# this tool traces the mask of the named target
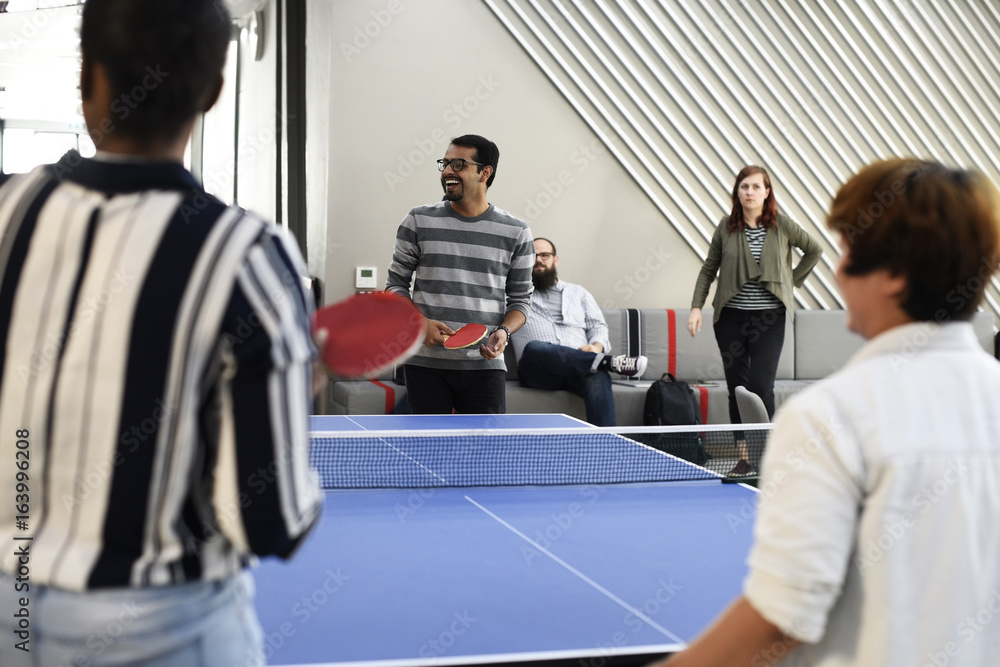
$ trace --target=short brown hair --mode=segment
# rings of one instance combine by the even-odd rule
[[[850,249],[843,270],[849,275],[863,275],[882,268],[906,279],[907,288],[900,305],[907,314],[919,321],[968,320],[975,311],[1000,260],[1000,198],[995,187],[979,171],[949,168],[938,163],[911,159],[893,159],[867,165],[843,185],[833,201],[827,222],[830,228],[841,233]]]

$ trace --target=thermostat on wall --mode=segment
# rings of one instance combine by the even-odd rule
[[[376,267],[356,267],[356,276],[355,285],[356,289],[376,289]]]

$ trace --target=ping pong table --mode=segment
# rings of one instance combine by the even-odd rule
[[[740,591],[751,541],[756,489],[740,484],[727,484],[714,475],[693,481],[394,488],[328,489],[321,522],[289,563],[267,558],[256,570],[256,605],[265,636],[265,656],[271,665],[360,665],[368,666],[507,664],[563,664],[581,665],[638,664],[680,649],[710,622]],[[567,428],[582,430],[590,425],[565,415],[355,415],[312,417],[311,432],[483,429],[490,431]],[[629,440],[627,446],[650,458],[668,456]]]

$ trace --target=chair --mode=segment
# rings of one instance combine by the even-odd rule
[[[741,421],[748,424],[753,423],[769,423],[770,421],[767,411],[762,400],[759,396],[742,386],[737,386],[735,390],[735,394]]]
[[[743,433],[744,438],[736,441],[737,455],[741,460],[733,471],[730,471],[729,476],[751,476],[756,477],[764,451],[766,439],[766,432],[756,431],[748,431]],[[737,386],[735,392],[741,422],[747,424],[770,423],[767,411],[761,398],[743,386]],[[743,460],[750,464],[741,469]]]

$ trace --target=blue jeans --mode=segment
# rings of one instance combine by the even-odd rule
[[[6,667],[110,666],[151,667],[255,667],[266,664],[261,630],[253,604],[253,581],[250,573],[242,573],[226,580],[157,587],[126,589],[100,589],[87,592],[77,592],[31,583],[28,593],[15,592],[13,577],[0,573],[0,663]],[[28,610],[28,629],[19,637],[17,612],[24,605]],[[29,652],[18,649],[15,645],[27,636]],[[25,597],[29,604],[21,605],[19,597]]]
[[[567,390],[583,398],[586,409],[587,421],[597,426],[616,426],[616,418],[610,376],[606,370],[592,371],[597,354],[561,345],[538,341],[531,341],[525,346],[518,364],[518,375],[521,386],[547,390]]]

